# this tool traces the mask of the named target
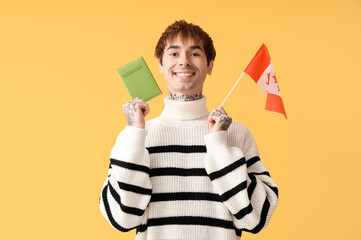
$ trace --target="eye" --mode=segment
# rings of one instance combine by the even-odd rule
[[[168,55],[173,56],[177,56],[177,53],[176,52],[172,52]]]
[[[200,56],[200,54],[196,53],[192,53],[191,56]]]

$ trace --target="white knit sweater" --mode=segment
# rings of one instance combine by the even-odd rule
[[[173,240],[177,239],[194,240],[228,240],[239,239],[243,230],[256,233],[267,226],[278,202],[278,191],[277,186],[260,160],[258,150],[250,131],[243,125],[233,122],[228,130],[209,134],[207,120],[209,112],[206,107],[206,97],[190,102],[171,101],[168,97],[164,100],[165,108],[160,116],[146,122],[146,129],[127,126],[119,135],[111,152],[109,172],[100,196],[100,211],[114,228],[122,232],[137,228],[136,240],[151,239]]]

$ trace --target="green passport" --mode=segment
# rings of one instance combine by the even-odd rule
[[[133,99],[137,97],[146,101],[147,101],[161,94],[162,93],[160,89],[148,67],[143,58],[141,57],[116,70],[123,83],[131,97]]]

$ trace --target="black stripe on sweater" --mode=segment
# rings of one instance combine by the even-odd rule
[[[123,205],[121,202],[120,196],[116,191],[111,185],[108,181],[108,186],[111,194],[116,201],[119,205],[122,211],[126,213],[138,216],[142,216],[145,210],[140,209]]]
[[[238,220],[243,218],[245,216],[253,211],[253,208],[251,204],[248,205],[248,206],[240,210],[238,213],[234,214],[234,215]]]
[[[161,176],[208,176],[204,168],[192,168],[188,169],[180,168],[172,168],[168,167],[170,168],[156,168],[150,169],[150,177]]]
[[[253,233],[257,233],[261,231],[264,227],[266,222],[267,217],[270,207],[270,203],[268,199],[266,198],[262,208],[260,219],[260,221],[258,225],[253,229],[252,230],[242,229],[242,230]]]
[[[247,188],[247,181],[244,181],[242,182],[233,188],[226,192],[221,195],[221,199],[225,202],[226,201],[230,198],[235,195],[239,192]]]
[[[193,192],[176,192],[174,193],[154,193],[152,194],[150,202],[170,201],[185,200],[204,200],[208,201],[223,202],[218,194],[211,193]]]
[[[158,153],[176,152],[183,153],[205,153],[206,151],[206,146],[200,145],[164,145],[166,146],[161,146],[147,147],[149,154]]]
[[[273,191],[277,196],[278,198],[278,188],[276,187],[272,187],[267,185],[272,191],[273,189]]]
[[[246,163],[245,159],[244,157],[236,161],[224,168],[214,172],[210,173],[209,176],[211,180],[212,181],[225,175],[229,173]]]
[[[144,172],[148,174],[150,173],[149,167],[132,163],[119,160],[111,158],[110,159],[111,164],[112,164],[128,169]]]
[[[158,226],[169,225],[199,225],[217,227],[236,230],[236,233],[239,236],[241,236],[241,231],[235,229],[235,228],[232,221],[207,217],[185,216],[179,216],[177,217],[152,218],[148,219],[147,225],[140,225],[137,230],[137,234],[139,232],[144,232],[146,231],[148,227]]]
[[[257,182],[256,178],[254,173],[249,173],[248,175],[250,178],[251,182],[247,189],[248,193],[249,199],[251,199],[253,193],[255,188],[256,188]],[[272,190],[277,196],[278,198],[278,188],[276,187],[270,186],[266,183],[263,183]],[[259,174],[257,175],[262,175],[260,174]],[[268,175],[266,174],[265,174],[263,175]]]
[[[105,186],[102,191],[102,196],[103,202],[105,209],[107,217],[109,220],[112,226],[116,229],[123,232],[127,232],[135,228],[128,228],[130,229],[124,228],[117,223],[113,217],[111,212],[107,196],[107,192],[109,183],[108,181],[108,185]]]
[[[258,156],[254,156],[256,157],[253,157],[247,160],[247,167],[249,167],[256,163],[256,162],[260,161],[260,158]]]
[[[266,175],[270,177],[270,175],[268,171],[263,171],[265,172],[251,172],[248,174],[261,175]]]
[[[249,178],[250,178],[251,182],[248,187],[247,189],[249,200],[251,200],[252,196],[253,193],[255,188],[256,188],[257,182],[256,177],[254,175],[250,174],[248,174]]]
[[[141,194],[146,195],[151,195],[152,193],[152,189],[149,189],[141,187],[134,185],[129,184],[122,182],[118,182],[119,188],[126,191],[130,191],[132,192]]]
[[[252,189],[248,189],[249,199],[251,199],[251,196],[256,185],[256,179],[255,175],[265,175],[270,177],[270,176],[269,172],[265,171],[266,172],[254,173],[256,172],[248,173],[248,174],[251,179],[252,182],[250,186],[252,185]],[[266,183],[263,183],[272,190],[277,196],[278,198],[278,188],[273,186],[271,186]]]

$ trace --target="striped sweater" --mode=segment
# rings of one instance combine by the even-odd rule
[[[164,110],[160,116],[146,122],[146,129],[128,126],[120,133],[111,152],[109,171],[100,195],[100,211],[115,229],[125,232],[136,228],[136,240],[151,239],[220,240],[228,240],[239,239],[243,231],[256,233],[267,226],[278,202],[278,189],[267,170],[260,160],[258,150],[250,131],[243,125],[233,122],[227,131],[208,134],[208,111],[206,105],[206,97],[190,102],[173,101],[166,97]]]

